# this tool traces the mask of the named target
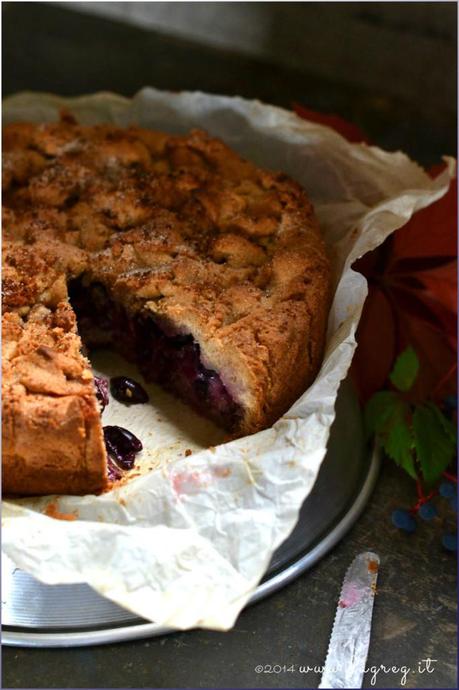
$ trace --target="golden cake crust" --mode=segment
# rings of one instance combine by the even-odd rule
[[[218,372],[227,389],[244,410],[237,435],[253,433],[272,424],[311,383],[321,362],[330,297],[330,269],[326,251],[310,201],[299,185],[284,175],[265,171],[244,160],[220,141],[197,129],[186,136],[172,136],[136,128],[122,129],[107,125],[82,127],[67,116],[59,123],[48,125],[15,124],[7,127],[4,134],[4,320],[16,335],[4,344],[8,347],[27,340],[30,344],[24,362],[6,358],[5,385],[7,460],[4,464],[4,482],[10,471],[8,458],[18,456],[18,445],[33,445],[23,439],[34,419],[46,420],[33,438],[54,454],[52,429],[64,426],[69,430],[59,452],[77,453],[83,471],[89,474],[104,457],[99,441],[93,442],[101,422],[92,421],[96,405],[88,363],[80,353],[80,344],[74,322],[61,332],[55,324],[63,314],[71,321],[66,284],[68,278],[84,274],[84,280],[101,282],[130,313],[151,314],[156,321],[184,333],[191,333],[200,346],[203,363]],[[50,360],[34,345],[39,314],[53,353]],[[82,369],[74,380],[64,377],[64,356]],[[40,460],[23,449],[23,466],[36,473]],[[82,440],[77,450],[71,450],[73,435]],[[44,442],[46,424],[51,432]],[[27,393],[16,391],[19,384]]]
[[[53,493],[88,493],[100,490],[106,482],[106,467],[104,443],[101,430],[99,406],[95,397],[93,376],[88,362],[80,352],[81,343],[76,331],[75,316],[67,302],[59,302],[53,307],[37,304],[28,310],[26,319],[17,311],[4,312],[2,319],[3,338],[2,383],[3,409],[2,448],[3,459],[2,483],[4,494],[35,495]]]

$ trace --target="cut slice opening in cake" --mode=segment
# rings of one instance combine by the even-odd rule
[[[69,281],[68,288],[70,302],[77,316],[78,330],[84,344],[89,350],[99,347],[111,347],[129,361],[135,363],[146,381],[157,384],[181,399],[198,412],[229,432],[234,432],[240,423],[242,416],[242,409],[229,392],[217,371],[210,369],[203,364],[200,347],[192,335],[165,331],[152,316],[141,312],[130,314],[123,305],[115,300],[101,283],[85,283],[82,277]]]

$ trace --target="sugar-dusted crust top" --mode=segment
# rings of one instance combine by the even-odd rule
[[[288,408],[313,379],[320,364],[330,297],[330,270],[325,246],[310,202],[301,187],[285,175],[266,171],[239,157],[222,142],[196,130],[185,136],[171,136],[134,127],[123,129],[107,125],[83,127],[66,115],[60,123],[44,125],[20,124],[8,126],[4,133],[4,232],[8,241],[4,281],[6,310],[27,324],[29,308],[42,303],[52,310],[66,298],[66,278],[84,273],[88,280],[101,282],[130,310],[148,312],[164,324],[191,333],[200,344],[204,362],[219,372],[226,386],[245,411],[239,434],[252,433],[270,424]],[[18,267],[20,252],[24,251],[31,268]]]

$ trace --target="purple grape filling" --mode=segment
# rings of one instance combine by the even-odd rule
[[[143,449],[141,441],[130,431],[120,426],[105,426],[103,429],[105,444],[108,456],[120,469],[129,470],[133,468],[135,461],[135,455]]]
[[[149,398],[148,394],[142,386],[132,378],[124,376],[119,376],[110,378],[110,389],[114,398],[120,402],[128,404],[136,404],[148,402]]]
[[[241,419],[241,408],[233,399],[216,371],[206,368],[201,361],[200,347],[190,334],[168,334],[146,313],[130,314],[120,304],[115,302],[101,283],[83,284],[80,278],[69,283],[70,300],[77,316],[79,332],[87,347],[109,346],[114,348],[129,361],[136,363],[145,381],[157,383],[189,404],[199,413],[211,419],[228,431],[233,431]]]
[[[108,388],[108,380],[101,377],[95,376],[94,379],[96,390],[96,396],[101,406],[101,413],[109,403]]]

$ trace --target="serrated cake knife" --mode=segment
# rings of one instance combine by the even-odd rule
[[[377,577],[379,568],[379,557],[371,552],[364,552],[355,558],[348,569],[344,578],[336,613],[321,681],[319,688],[344,688],[348,689],[361,688],[367,659],[370,639],[372,616]]]

